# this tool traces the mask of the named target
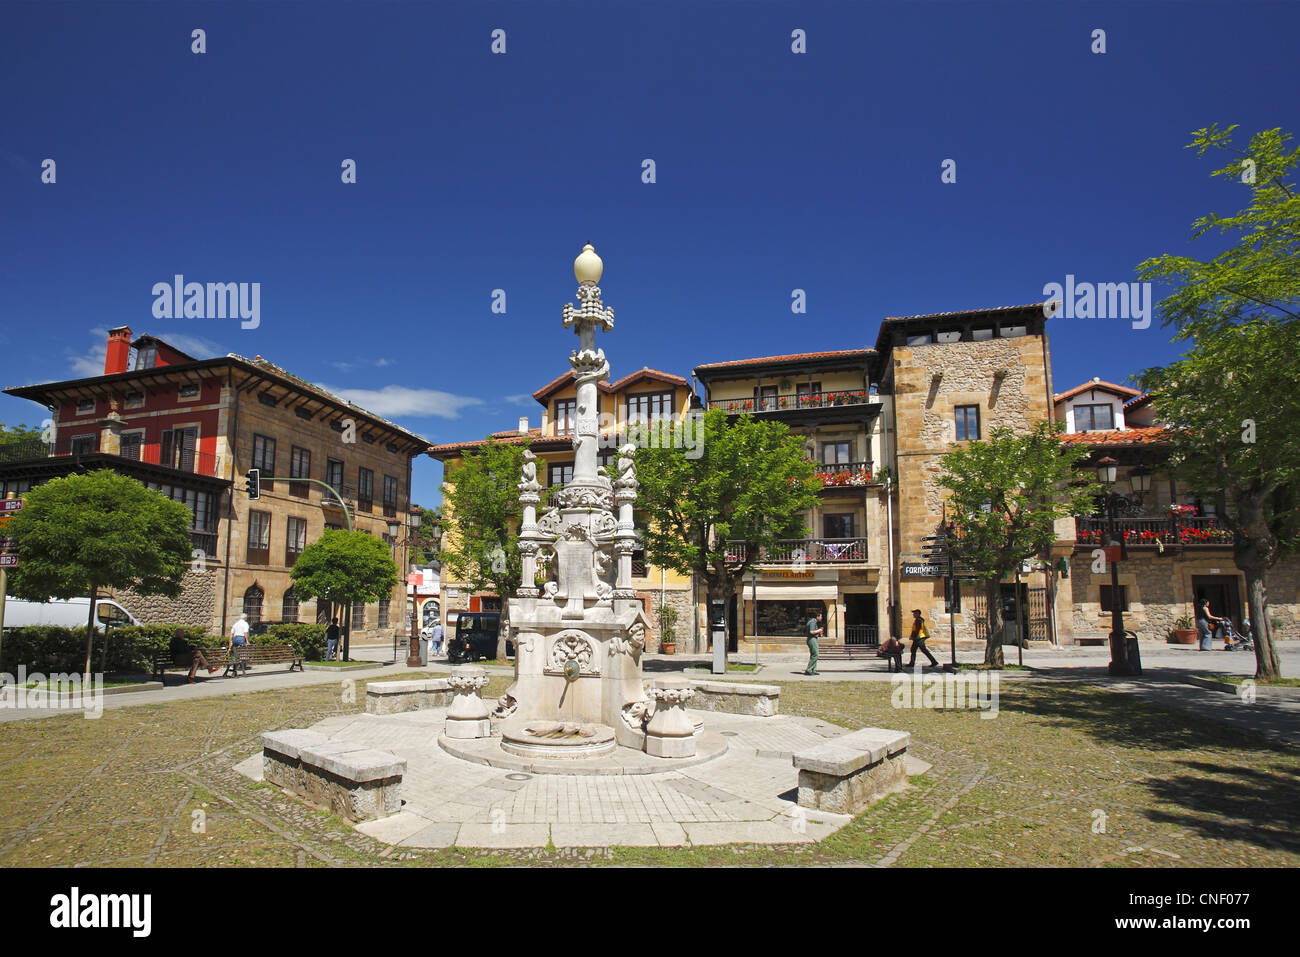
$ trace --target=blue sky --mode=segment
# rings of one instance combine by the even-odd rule
[[[259,354],[439,442],[476,438],[542,412],[526,395],[565,370],[574,339],[560,326],[560,306],[573,298],[572,258],[590,240],[607,264],[602,288],[617,325],[602,341],[617,377],[644,365],[686,375],[699,363],[771,354],[872,346],[881,317],[1040,301],[1047,282],[1131,282],[1137,262],[1163,252],[1213,256],[1215,240],[1188,243],[1196,216],[1239,209],[1245,189],[1208,177],[1215,165],[1184,148],[1191,130],[1213,123],[1298,130],[1300,7],[1293,3],[586,3],[7,3],[0,7],[0,382],[7,386],[101,372],[104,329],[124,323],[200,354]],[[1115,381],[1179,353],[1157,321],[1142,331],[1119,319],[1052,319],[1053,383],[1059,391],[1094,375]],[[194,281],[261,282],[261,325],[251,330],[230,319],[154,319],[152,285],[179,273]],[[413,500],[436,505],[442,465],[417,459]],[[27,401],[0,396],[0,422],[38,422],[43,412]],[[794,288],[807,291],[807,315],[790,312]],[[807,54],[791,53],[793,29],[806,30]],[[193,28],[206,30],[206,54],[191,53]],[[491,313],[493,289],[506,290],[506,315]],[[40,183],[43,159],[55,159],[57,182]],[[943,160],[956,160],[957,183],[940,182]],[[357,183],[341,183],[341,163],[356,160]],[[506,30],[506,55],[490,52],[496,28]],[[1090,52],[1096,28],[1106,30],[1106,54]],[[656,183],[641,182],[644,159],[655,160]]]

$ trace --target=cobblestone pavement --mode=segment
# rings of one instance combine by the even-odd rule
[[[447,710],[438,709],[382,716],[365,714],[327,718],[311,727],[334,738],[391,752],[408,760],[402,786],[403,810],[392,817],[362,824],[356,829],[383,842],[415,847],[475,846],[489,847],[564,846],[676,846],[686,843],[802,843],[821,839],[851,820],[851,816],[807,810],[796,806],[797,773],[791,762],[792,753],[849,731],[812,718],[785,716],[763,718],[689,711],[711,733],[725,736],[730,747],[721,757],[680,771],[623,775],[526,774],[469,762],[446,753],[437,743]],[[256,755],[240,769],[260,780],[261,761]]]

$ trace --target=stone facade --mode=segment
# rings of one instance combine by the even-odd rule
[[[142,624],[177,624],[212,629],[213,610],[217,605],[220,573],[211,567],[205,571],[189,570],[182,576],[182,593],[174,599],[156,595],[141,595],[130,589],[118,589],[110,595]]]

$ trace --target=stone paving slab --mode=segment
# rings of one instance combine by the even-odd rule
[[[709,762],[651,773],[595,775],[510,771],[458,758],[437,744],[446,708],[387,715],[334,716],[309,729],[329,733],[333,749],[362,748],[389,751],[408,763],[401,790],[403,809],[391,817],[361,825],[358,830],[384,843],[409,847],[543,847],[549,842],[566,847],[653,846],[738,843],[802,843],[819,840],[843,826],[852,817],[796,808],[798,773],[789,759],[792,751],[818,746],[851,731],[820,720],[796,716],[763,717],[691,711],[691,717],[705,722],[707,733],[727,742],[727,749]]]

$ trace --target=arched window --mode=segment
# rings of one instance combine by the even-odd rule
[[[317,605],[316,624],[330,624],[333,613],[333,605],[327,600],[320,597],[317,601]]]
[[[250,625],[261,623],[264,595],[264,591],[255,583],[244,592],[242,609]]]
[[[290,587],[283,595],[282,604],[282,613],[281,618],[282,622],[297,622],[299,613],[299,603],[294,588]]]

